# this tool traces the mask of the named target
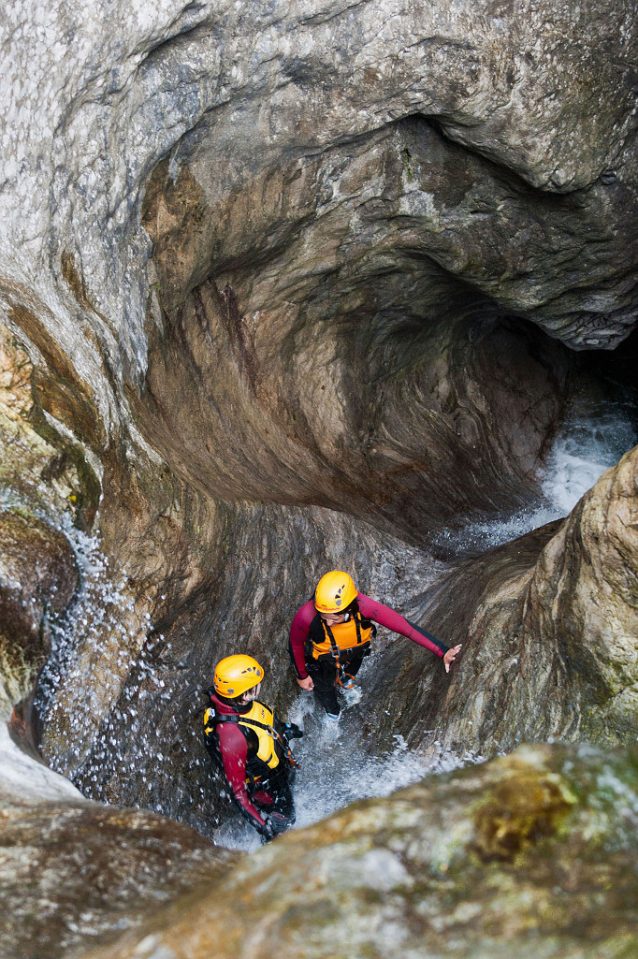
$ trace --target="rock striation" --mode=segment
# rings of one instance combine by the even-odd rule
[[[28,958],[81,956],[96,943],[106,944],[122,935],[122,931],[152,920],[154,913],[170,899],[210,885],[236,863],[237,856],[219,849],[193,831],[148,812],[104,807],[70,795],[34,804],[2,805],[3,828],[0,840],[0,888],[5,909],[0,924],[0,955]]]
[[[297,4],[203,3],[196,6],[165,0],[143,13],[127,0],[116,6],[97,3],[88,16],[80,3],[31,8],[13,3],[6,11],[4,43],[10,68],[5,74],[3,222],[8,226],[2,270],[8,309],[31,325],[36,346],[50,356],[57,342],[92,391],[102,417],[117,417],[117,404],[105,378],[104,365],[142,377],[146,361],[144,319],[148,287],[143,272],[150,245],[139,228],[139,207],[149,174],[158,161],[170,155],[174,173],[197,152],[208,153],[210,143],[219,162],[218,196],[240,191],[257,170],[280,165],[280,157],[316,155],[335,144],[372,133],[409,116],[434,118],[450,139],[508,169],[538,190],[561,194],[607,184],[604,206],[626,188],[630,197],[635,99],[633,72],[636,24],[632,6],[623,2],[577,10],[534,3],[442,4],[415,9],[395,0],[370,0],[358,5],[317,0],[311,8]],[[608,303],[581,300],[582,313],[592,317],[587,334],[601,345],[623,335],[627,271],[619,269],[610,284]],[[552,324],[576,342],[583,335],[564,317]],[[31,128],[39,129],[37,144],[26,140]],[[34,284],[37,265],[46,268]]]
[[[116,6],[27,8],[15,3],[7,13],[4,133],[5,178],[0,199],[6,229],[0,256],[5,353],[3,386],[12,397],[6,445],[36,457],[2,470],[7,483],[56,523],[62,513],[100,534],[104,553],[127,580],[106,602],[107,618],[90,612],[70,633],[67,664],[59,669],[42,744],[49,761],[102,795],[138,802],[147,786],[117,772],[120,746],[104,749],[110,738],[141,762],[148,736],[157,734],[184,766],[181,816],[205,786],[192,768],[198,689],[212,659],[241,641],[265,657],[275,681],[285,679],[280,653],[291,608],[306,597],[322,566],[352,564],[363,586],[375,582],[390,601],[409,568],[421,571],[403,593],[411,610],[437,565],[426,550],[431,537],[476,515],[527,504],[538,492],[538,471],[576,382],[577,362],[558,340],[577,350],[614,346],[630,331],[635,315],[635,12],[623,3],[577,11],[534,4],[442,4],[417,10],[385,0],[346,4],[160,4],[143,13],[123,0]],[[457,637],[462,616],[452,603],[441,638]],[[169,793],[176,759],[170,761],[161,793]],[[41,132],[38,140],[24,145],[29,122]],[[294,689],[288,677],[280,698],[289,704]],[[503,558],[503,577],[522,567]],[[293,563],[295,575],[271,576]],[[404,540],[416,551],[399,558]]]
[[[633,9],[624,2],[577,11],[534,4],[440,4],[416,10],[396,0],[370,0],[362,4],[187,4],[166,0],[146,12],[123,0],[116,7],[97,3],[88,17],[79,3],[30,8],[13,3],[4,22],[9,69],[4,77],[2,218],[7,230],[0,260],[5,318],[38,360],[43,412],[74,435],[85,455],[103,458],[110,436],[154,462],[143,436],[165,456],[174,421],[154,405],[145,417],[136,407],[161,373],[162,360],[181,337],[174,313],[179,306],[192,315],[202,295],[205,314],[225,313],[236,363],[258,376],[259,411],[251,409],[247,435],[230,434],[226,475],[205,477],[225,499],[238,472],[236,496],[283,496],[284,469],[259,492],[235,466],[243,451],[252,471],[270,476],[275,452],[288,471],[305,452],[325,474],[291,491],[297,502],[317,501],[323,484],[322,505],[344,504],[335,486],[351,490],[355,461],[343,477],[335,462],[344,442],[380,458],[384,477],[401,441],[391,397],[362,397],[365,406],[379,403],[374,427],[346,400],[350,392],[385,369],[396,380],[416,325],[426,330],[441,313],[458,322],[468,290],[490,315],[525,316],[575,348],[610,347],[627,335],[635,315],[635,89],[633,73],[636,27]],[[274,418],[274,450],[265,456],[252,448]],[[341,343],[354,327],[361,339],[355,360]],[[207,426],[212,413],[197,399],[191,412]],[[328,403],[319,395],[321,384],[336,393]],[[464,423],[460,433],[471,436],[481,425]],[[398,422],[411,419],[402,398]],[[281,380],[300,379],[289,395]],[[37,144],[25,134],[38,128]]]
[[[464,654],[449,685],[432,668],[423,670],[413,649],[396,645],[387,652],[380,675],[391,678],[393,713],[400,717],[414,744],[428,739],[423,731],[436,729],[435,738],[443,745],[474,749],[486,754],[509,750],[523,740],[588,740],[613,744],[634,742],[638,733],[637,672],[638,594],[638,446],[601,477],[564,522],[555,523],[464,564],[433,587],[421,611],[431,626],[464,641]],[[389,731],[387,717],[379,710],[378,723]]]
[[[339,813],[326,824],[288,837],[243,864],[149,807],[211,834],[229,813],[199,739],[201,693],[217,657],[243,648],[262,658],[282,710],[298,693],[286,661],[286,626],[325,568],[346,566],[361,586],[465,650],[450,678],[418,649],[384,641],[363,680],[376,712],[350,714],[367,750],[388,749],[398,731],[417,749],[493,755],[530,739],[596,740],[608,746],[636,739],[637,450],[606,474],[566,520],[463,564],[436,546],[442,533],[537,501],[540,469],[576,391],[600,391],[595,351],[624,348],[638,308],[636,10],[627,0],[581,5],[534,0],[414,4],[399,0],[258,0],[39,2],[2,3],[0,103],[0,645],[2,676],[1,775],[0,887],[7,904],[2,934],[8,956],[79,955],[135,926],[110,955],[163,959],[215,954],[418,955],[613,957],[635,950],[636,757],[542,746]]]

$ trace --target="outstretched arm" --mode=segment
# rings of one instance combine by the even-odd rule
[[[449,665],[458,653],[460,646],[451,649],[444,643],[394,610],[360,593],[358,597],[359,610],[363,616],[399,634],[428,649],[436,655],[444,660],[446,671],[449,671]]]

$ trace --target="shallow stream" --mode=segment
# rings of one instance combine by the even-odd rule
[[[298,827],[308,826],[357,799],[386,795],[421,779],[427,772],[443,772],[483,758],[474,754],[453,755],[430,745],[427,756],[409,750],[401,736],[396,735],[394,750],[381,756],[370,755],[361,732],[362,707],[358,706],[342,714],[337,736],[329,734],[310,694],[300,694],[288,717],[304,727],[305,737],[294,745],[302,765],[295,787]],[[541,475],[542,497],[533,508],[470,525],[460,534],[446,538],[446,550],[459,557],[481,553],[551,521],[566,516],[580,498],[607,468],[614,465],[638,440],[634,397],[606,403],[577,398],[548,456]],[[41,677],[38,692],[39,706],[50,722],[55,719],[54,693],[64,675],[67,683],[77,671],[78,700],[70,731],[70,751],[83,739],[83,727],[90,719],[92,691],[87,688],[87,662],[77,662],[74,653],[79,635],[90,635],[95,646],[106,643],[119,647],[119,669],[126,671],[135,658],[122,613],[131,607],[124,574],[115,580],[108,570],[97,540],[76,530],[69,521],[64,523],[64,531],[73,545],[82,576],[82,590],[70,617],[53,627],[55,650]],[[251,849],[259,847],[259,838],[237,813],[213,833],[216,843],[232,848]],[[165,760],[156,743],[138,743],[139,762],[156,754],[158,763]],[[148,807],[171,814],[153,799],[152,774],[144,784],[149,793]],[[360,674],[365,703],[366,678],[376,666],[374,656],[365,665]],[[157,695],[171,695],[158,687],[164,683],[139,661],[140,675],[148,674],[158,684]],[[117,686],[118,678],[100,674],[101,697],[111,681]],[[63,756],[51,764],[63,772]],[[414,594],[423,589],[424,582],[414,583]],[[134,716],[130,735],[136,734]],[[207,760],[193,759],[196,766]]]
[[[425,755],[408,749],[402,736],[396,735],[394,751],[375,757],[366,749],[360,731],[360,706],[342,713],[337,736],[328,731],[311,695],[301,694],[288,718],[304,727],[304,739],[293,744],[302,766],[295,783],[297,828],[310,825],[358,799],[383,796],[418,781],[428,773],[446,772],[484,758],[474,753],[458,755],[437,747],[436,741]],[[461,536],[447,539],[447,546],[454,545],[459,554],[477,554],[500,545],[554,520],[565,517],[608,467],[614,466],[624,454],[638,442],[635,397],[610,403],[594,402],[582,396],[575,399],[571,411],[553,445],[542,472],[542,501],[535,506],[509,516],[468,526]],[[216,831],[215,840],[223,846],[248,850],[258,849],[260,841],[248,824],[237,816]],[[366,676],[374,666],[373,656],[359,674],[365,698]]]

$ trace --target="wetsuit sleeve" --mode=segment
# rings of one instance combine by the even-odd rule
[[[248,820],[259,830],[266,824],[264,820],[255,806],[251,803],[247,793],[245,779],[246,775],[247,743],[245,736],[234,724],[226,723],[220,723],[217,727],[221,757],[226,778],[232,790],[234,799]]]
[[[436,655],[442,658],[450,648],[435,637],[418,626],[410,622],[394,610],[360,593],[357,598],[360,612],[364,617],[408,638],[417,644],[428,649]]]
[[[309,634],[310,625],[316,613],[313,601],[309,601],[298,610],[293,619],[289,637],[289,653],[298,678],[305,679],[308,675],[305,663],[305,644]]]

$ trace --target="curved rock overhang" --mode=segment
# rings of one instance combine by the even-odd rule
[[[1,184],[0,307],[8,331],[10,416],[2,408],[3,480],[19,490],[7,523],[15,525],[25,504],[48,536],[61,515],[101,537],[102,549],[126,583],[74,642],[75,671],[62,676],[42,744],[48,760],[100,799],[153,805],[193,825],[219,817],[197,742],[199,687],[214,658],[242,646],[261,655],[285,705],[295,691],[284,657],[286,624],[325,567],[344,565],[357,571],[359,584],[415,615],[429,615],[450,641],[462,627],[472,640],[451,687],[406,651],[384,651],[384,676],[397,679],[394,705],[419,743],[432,720],[446,722],[450,740],[494,751],[523,739],[559,734],[616,741],[634,733],[634,645],[617,639],[635,635],[635,461],[627,458],[564,525],[459,572],[422,595],[442,569],[425,548],[442,529],[461,528],[467,518],[529,503],[538,492],[538,468],[587,365],[576,353],[618,347],[635,325],[637,295],[636,14],[629,3],[559,9],[536,3],[408,5],[393,3],[159,3],[151,9],[122,1],[115,4],[6,5]],[[25,701],[42,658],[41,647],[6,702],[24,701],[13,725],[35,733]],[[528,686],[549,706],[539,721],[533,695],[514,701],[517,655],[543,670]],[[489,682],[497,656],[504,663],[487,696],[454,698],[461,682]],[[167,744],[165,763],[146,749],[151,734]],[[24,580],[26,603],[41,588]],[[391,732],[380,715],[376,741]],[[592,619],[587,597],[606,612]],[[45,599],[33,634],[42,635]],[[149,799],[147,771],[158,786]]]

